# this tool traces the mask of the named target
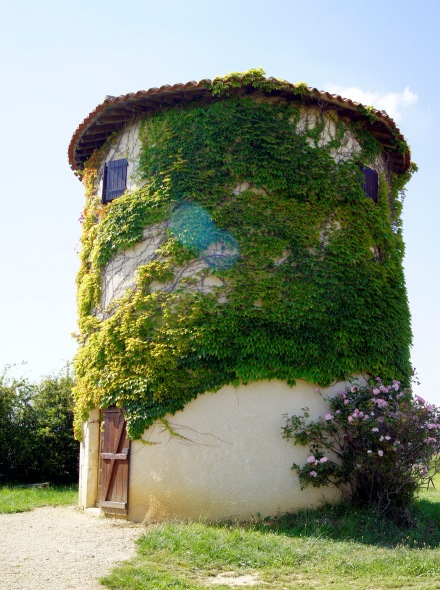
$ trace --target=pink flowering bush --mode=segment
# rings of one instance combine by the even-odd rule
[[[317,421],[310,421],[310,416],[306,408],[300,416],[286,417],[286,424],[283,428],[283,437],[303,446],[309,446],[309,455],[304,466],[294,464],[292,468],[297,470],[302,489],[310,485],[316,487],[334,485],[354,503],[378,508],[382,513],[409,507],[419,487],[432,485],[432,477],[440,468],[440,461],[437,457],[440,452],[440,408],[426,403],[424,399],[418,396],[414,397],[410,388],[403,388],[397,380],[387,385],[378,378],[365,387],[354,383],[329,400],[330,411]]]

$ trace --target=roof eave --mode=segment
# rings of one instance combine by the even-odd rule
[[[69,163],[74,173],[80,176],[84,164],[94,151],[103,145],[111,134],[120,130],[141,116],[158,111],[163,107],[195,100],[218,100],[218,96],[213,96],[211,80],[204,79],[198,82],[192,81],[185,84],[165,85],[161,87],[114,97],[108,97],[89,114],[74,132],[68,150]],[[300,90],[292,84],[270,78],[269,80],[279,87],[270,92],[266,91],[268,95],[278,94],[311,103],[325,103],[333,106],[343,115],[364,121],[371,127],[374,123],[377,130],[372,130],[372,134],[376,133],[385,139],[379,139],[391,156],[392,169],[399,174],[404,172],[410,167],[410,151],[403,136],[392,119],[383,111],[366,107],[349,99],[310,87]],[[230,94],[234,95],[245,92],[266,92],[244,85],[230,89]],[[407,149],[403,153],[393,146],[399,144]]]

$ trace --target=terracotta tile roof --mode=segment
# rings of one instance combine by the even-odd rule
[[[77,128],[72,137],[68,150],[69,163],[73,171],[79,176],[83,165],[95,150],[102,146],[111,133],[119,130],[140,116],[149,112],[156,112],[165,106],[197,100],[205,102],[216,100],[211,91],[212,80],[205,79],[198,82],[192,81],[185,84],[164,85],[159,88],[153,88],[115,97],[109,96],[89,114]],[[309,86],[305,92],[299,93],[295,85],[272,78],[267,79],[278,86],[270,94],[247,85],[229,90],[231,95],[240,95],[258,93],[270,96],[283,96],[291,100],[300,101],[306,104],[325,104],[337,110],[339,114],[364,123],[371,132],[384,146],[389,155],[392,169],[398,173],[404,172],[410,166],[410,154],[409,149],[403,154],[396,149],[396,139],[407,145],[395,122],[383,111],[368,109],[359,103]]]

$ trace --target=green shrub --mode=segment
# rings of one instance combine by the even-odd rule
[[[394,379],[391,385],[386,385],[378,378],[365,387],[355,383],[329,400],[330,411],[318,420],[310,422],[307,408],[302,415],[289,417],[283,430],[284,437],[309,448],[310,452],[305,465],[292,465],[298,473],[302,487],[313,486],[334,485],[356,504],[378,508],[382,512],[401,513],[411,505],[417,490],[423,485],[430,486],[433,475],[440,469],[440,463],[436,458],[440,450],[440,409],[427,403],[419,396],[413,396],[410,388],[402,388],[400,383]]]
[[[73,408],[72,389],[74,381],[69,366],[57,375],[46,376],[38,383],[33,383],[25,378],[9,378],[6,370],[0,377],[0,483],[13,482],[22,483],[48,481],[56,483],[69,483],[77,480],[78,472],[78,445],[73,436]]]

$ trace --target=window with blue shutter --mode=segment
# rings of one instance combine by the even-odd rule
[[[103,183],[103,187],[102,202],[105,204],[120,196],[125,192],[127,181],[127,169],[128,163],[126,158],[110,161],[105,164]]]
[[[362,185],[365,196],[371,198],[376,204],[378,200],[378,173],[374,170],[370,168],[365,166],[361,166],[361,170],[363,174],[364,179]]]

